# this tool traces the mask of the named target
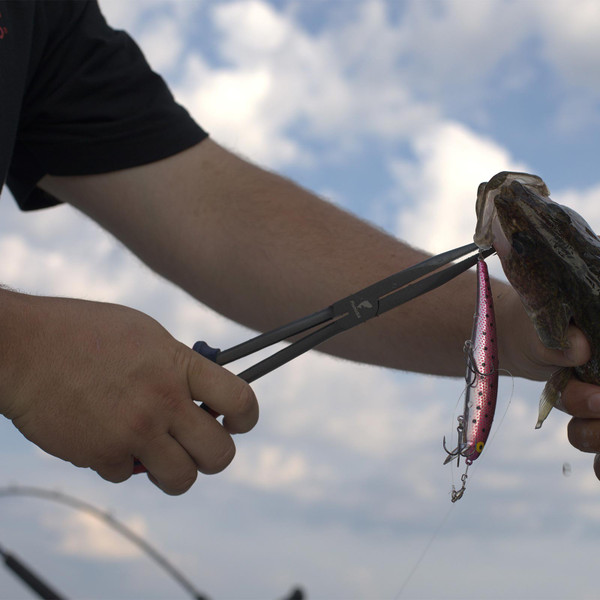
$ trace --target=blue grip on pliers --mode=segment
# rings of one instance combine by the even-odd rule
[[[210,346],[204,341],[199,341],[194,344],[192,349],[196,352],[200,354],[213,362],[217,362],[217,357],[221,351],[219,348],[214,348]]]

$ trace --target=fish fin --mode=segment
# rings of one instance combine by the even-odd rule
[[[554,372],[546,384],[540,398],[538,414],[538,418],[535,429],[539,429],[549,414],[552,408],[556,406],[561,397],[562,392],[571,376],[572,368],[563,368]]]

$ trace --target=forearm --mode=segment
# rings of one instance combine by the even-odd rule
[[[86,212],[117,235],[150,266],[226,316],[258,330],[266,330],[319,309],[344,296],[423,259],[425,255],[351,215],[318,198],[285,179],[249,164],[208,141],[176,157],[138,169],[92,177],[85,199],[79,192],[81,178],[51,179],[44,184]],[[474,276],[467,274],[444,287],[330,341],[323,349],[346,358],[409,370],[458,375],[464,369],[463,342],[470,335],[475,297]],[[113,189],[121,190],[115,200]]]

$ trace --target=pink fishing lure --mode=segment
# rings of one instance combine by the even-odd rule
[[[465,399],[463,414],[458,417],[458,446],[452,451],[448,451],[444,442],[444,447],[448,455],[445,464],[456,459],[458,466],[461,456],[465,458],[467,467],[480,456],[490,433],[495,411],[498,388],[498,358],[496,328],[492,295],[487,266],[484,260],[480,257],[477,264],[477,302],[471,339],[465,342],[465,351],[467,362]],[[462,478],[462,488],[457,491],[453,488],[452,495],[453,502],[461,497],[465,490],[466,470]]]

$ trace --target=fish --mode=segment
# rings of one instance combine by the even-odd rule
[[[464,347],[467,363],[465,379],[466,385],[463,414],[458,417],[458,443],[456,448],[450,452],[446,447],[445,438],[443,443],[447,456],[444,465],[456,459],[458,465],[461,457],[464,457],[467,468],[461,478],[462,486],[459,490],[452,488],[452,503],[461,498],[465,491],[468,467],[481,455],[490,433],[495,412],[498,389],[499,366],[495,317],[492,293],[487,266],[484,259],[480,256],[477,262],[477,293],[476,308],[471,339],[466,341]]]
[[[516,291],[542,343],[550,349],[568,349],[567,328],[572,323],[582,331],[590,344],[592,358],[584,365],[571,368],[561,368],[553,373],[544,388],[540,399],[536,429],[540,428],[553,407],[558,405],[566,384],[573,375],[585,383],[600,384],[600,256],[600,241],[588,223],[576,212],[551,200],[549,188],[541,178],[533,174],[503,171],[479,185],[476,204],[477,222],[474,240],[480,249],[494,248],[509,282]]]

